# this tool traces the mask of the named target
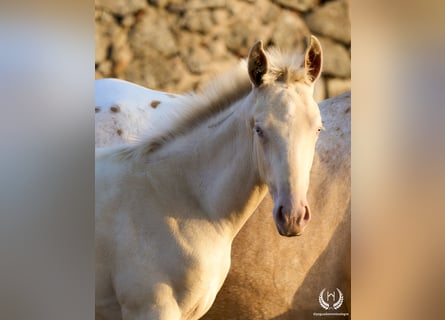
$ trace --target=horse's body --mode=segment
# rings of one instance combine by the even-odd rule
[[[317,40],[313,38],[299,69],[293,60],[274,60],[278,55],[267,56],[259,42],[251,50],[247,65],[251,85],[244,75],[234,78],[223,94],[172,98],[180,109],[194,106],[195,110],[176,122],[173,129],[145,137],[138,143],[97,151],[96,160],[96,315],[100,319],[198,319],[209,309],[229,270],[232,240],[263,198],[268,186],[275,203],[273,210],[276,227],[281,235],[292,236],[301,234],[310,218],[310,211],[306,197],[317,132],[321,125],[319,110],[312,98],[314,82],[318,79],[321,67],[321,49]],[[213,110],[204,110],[211,105]]]

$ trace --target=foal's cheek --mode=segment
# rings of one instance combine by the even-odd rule
[[[256,138],[255,144],[254,149],[255,147],[255,155],[257,159],[256,163],[257,162],[259,174],[262,181],[270,186],[271,181],[270,180],[270,174],[271,162],[265,149],[265,146]]]

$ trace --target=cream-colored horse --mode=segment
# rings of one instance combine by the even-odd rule
[[[209,309],[229,270],[231,242],[264,196],[268,187],[274,200],[273,216],[279,233],[288,236],[301,235],[311,216],[306,196],[315,145],[322,124],[318,107],[312,98],[314,84],[320,74],[322,63],[321,47],[317,39],[313,36],[304,57],[288,57],[276,51],[266,53],[259,41],[252,47],[247,62],[247,70],[251,83],[247,81],[241,66],[228,78],[216,82],[212,92],[209,88],[201,95],[178,96],[176,102],[184,111],[172,127],[145,137],[136,143],[97,151],[96,160],[96,314],[98,318],[117,319],[198,319]]]

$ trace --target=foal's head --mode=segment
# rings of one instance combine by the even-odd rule
[[[248,61],[248,71],[253,87],[253,109],[250,119],[250,125],[253,135],[253,142],[261,179],[266,182],[274,200],[273,216],[279,233],[285,236],[293,236],[302,234],[311,217],[311,211],[306,197],[309,184],[309,178],[315,150],[315,145],[322,126],[319,108],[313,98],[314,85],[320,76],[322,64],[322,50],[318,40],[312,36],[306,50],[303,61],[298,61],[294,59],[283,59],[277,51],[269,54],[264,51],[261,42],[257,42],[250,50]]]

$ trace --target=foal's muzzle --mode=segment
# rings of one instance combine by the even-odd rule
[[[307,202],[303,202],[296,206],[293,205],[291,201],[276,201],[273,211],[273,214],[276,226],[280,235],[289,237],[294,236],[298,236],[302,234],[305,228],[311,219],[311,215],[310,208]]]

